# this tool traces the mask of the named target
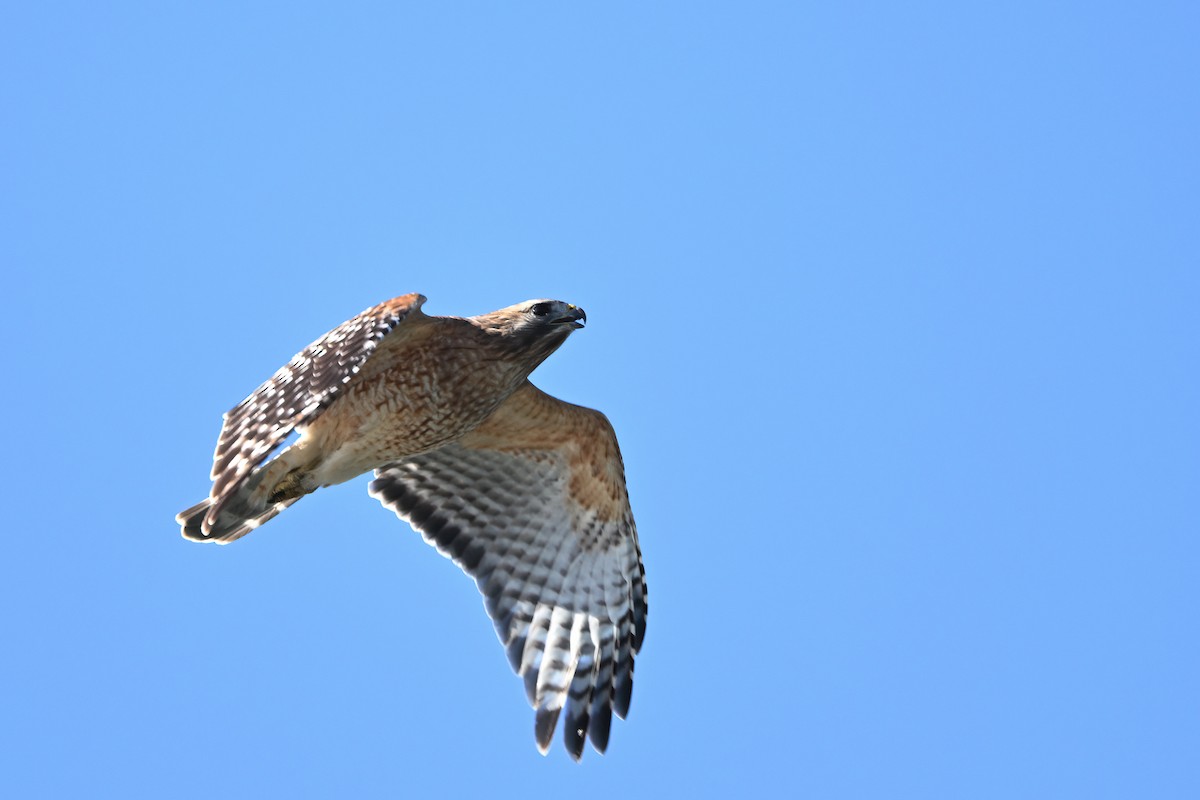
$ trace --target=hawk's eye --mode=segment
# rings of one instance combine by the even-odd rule
[[[530,310],[533,315],[539,317],[544,317],[550,313],[552,307],[550,303],[541,302],[533,305]]]

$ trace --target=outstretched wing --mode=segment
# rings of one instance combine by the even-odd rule
[[[587,737],[599,753],[606,749],[613,710],[623,719],[629,708],[635,654],[640,648],[646,624],[647,595],[637,535],[627,495],[622,461],[612,427],[601,413],[556,400],[527,382],[477,430],[452,445],[378,469],[369,491],[475,579],[514,670],[523,677],[529,701],[536,711],[535,734],[540,751],[546,753],[561,711],[565,706],[564,743],[578,761]]]
[[[350,382],[383,339],[425,302],[426,297],[414,293],[395,298],[368,309],[330,331],[295,356],[249,396],[226,414],[214,456],[212,474],[211,505],[204,520],[207,527],[214,523],[225,501],[235,493],[246,478],[296,427],[308,424],[335,399],[341,389]]]

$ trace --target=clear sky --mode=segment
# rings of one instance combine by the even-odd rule
[[[0,792],[10,797],[568,797],[1061,798],[1200,797],[1200,422],[1200,12],[1196,3],[374,3],[324,8],[298,3],[47,3],[9,3],[0,14],[0,240],[5,442],[0,600]],[[471,582],[366,494],[366,478],[316,493],[246,539],[224,549],[182,541],[173,514],[204,497],[220,416],[316,336],[369,305],[411,290],[427,294],[429,313],[474,314],[538,296],[581,304],[591,321],[533,376],[549,393],[605,411],[620,436],[648,574],[651,613],[629,720],[614,723],[609,753],[572,764],[558,743],[545,759],[533,747],[533,719]]]

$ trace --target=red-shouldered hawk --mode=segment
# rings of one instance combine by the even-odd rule
[[[538,750],[546,754],[561,711],[566,708],[563,735],[567,750],[578,761],[587,738],[601,754],[607,748],[612,712],[624,719],[629,707],[634,661],[645,632],[648,593],[616,435],[604,414],[552,398],[529,383],[528,375],[587,320],[581,308],[558,301],[534,300],[475,317],[430,317],[419,310],[426,297],[411,293],[370,308],[316,340],[225,416],[214,458],[210,497],[176,516],[185,538],[224,544],[244,536],[308,493],[375,470],[369,491],[475,580],[514,670],[523,677],[534,716]],[[295,429],[300,437],[271,461],[267,459]]]

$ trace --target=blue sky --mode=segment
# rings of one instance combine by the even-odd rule
[[[576,4],[196,4],[11,3],[0,15],[0,241],[7,431],[0,677],[0,782],[9,796],[246,797],[483,795],[859,797],[1195,797],[1200,790],[1199,511],[1200,174],[1199,15],[1193,3]],[[621,439],[649,579],[650,615],[629,721],[615,723],[608,755],[536,754],[530,713],[470,581],[365,493],[366,478],[314,494],[244,541],[222,549],[183,542],[172,515],[203,497],[220,416],[310,340],[367,306],[410,290],[427,294],[429,313],[472,314],[543,295],[583,305],[591,322],[533,376],[546,391],[605,411]]]

